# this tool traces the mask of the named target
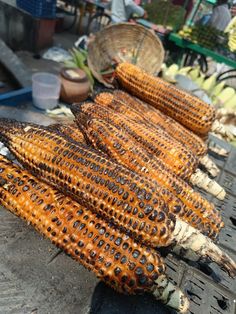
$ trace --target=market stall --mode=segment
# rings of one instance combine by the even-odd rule
[[[219,63],[223,63],[235,69],[236,61],[235,54],[228,45],[229,40],[228,38],[228,34],[216,30],[209,26],[200,26],[202,25],[195,26],[196,18],[200,19],[200,16],[197,17],[200,6],[203,2],[201,1],[197,1],[192,10],[187,21],[183,20],[184,9],[188,3],[187,1],[183,7],[183,13],[177,10],[178,6],[174,6],[168,2],[164,2],[164,8],[160,9],[161,4],[154,3],[147,6],[150,12],[149,21],[138,18],[137,23],[142,25],[157,32],[157,33],[161,38],[165,38],[165,43],[169,33],[168,39],[171,45],[165,45],[170,52],[175,51],[175,56],[177,63],[181,63],[184,64],[183,56],[190,54],[195,54],[195,58],[196,60],[198,55],[203,57],[206,63],[206,58],[209,57]],[[213,1],[206,1],[212,6],[216,3]],[[173,9],[173,12],[169,9],[172,5]]]
[[[181,63],[184,54],[189,52],[187,51],[193,51],[197,53],[198,54],[203,55],[206,57],[210,57],[214,60],[219,63],[223,63],[233,68],[236,68],[236,59],[234,54],[230,54],[230,52],[228,52],[228,56],[221,53],[211,49],[206,48],[183,38],[177,34],[176,33],[172,33],[168,36],[170,41],[175,43],[177,45],[176,46],[180,48],[179,56],[179,62]]]

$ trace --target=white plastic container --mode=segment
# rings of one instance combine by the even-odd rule
[[[44,72],[40,72],[35,74],[32,76],[32,88],[33,102],[36,107],[46,110],[47,109],[51,109],[55,108],[58,104],[59,96],[60,92],[61,84],[59,77],[55,75],[48,73]]]

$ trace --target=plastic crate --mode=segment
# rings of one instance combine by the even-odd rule
[[[56,0],[17,0],[17,4],[18,8],[19,8],[26,11],[32,15],[32,16],[40,18],[52,18],[52,19],[56,17]]]

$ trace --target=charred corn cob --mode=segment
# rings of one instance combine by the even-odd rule
[[[144,129],[140,123],[136,123],[130,119],[126,119],[123,115],[116,113],[110,109],[93,103],[85,103],[81,105],[74,105],[70,108],[78,119],[82,112],[83,113],[106,121],[111,124],[115,125],[118,129],[122,130],[128,134],[135,141],[137,146],[140,146],[147,151],[147,153],[164,162],[167,168],[178,176],[188,180],[193,184],[211,193],[220,199],[224,199],[225,195],[224,189],[215,182],[208,178],[208,176],[199,170],[196,171],[197,161],[191,152],[187,150],[182,150],[177,144],[177,147],[171,139],[161,135],[161,134],[157,137],[155,131]]]
[[[116,113],[108,108],[100,108],[103,106],[93,105],[94,106],[93,110],[99,110],[98,114],[107,117],[125,131],[128,130],[137,140],[144,148],[148,150],[150,154],[154,155],[161,159],[166,165],[169,169],[184,179],[188,179],[191,175],[196,170],[198,163],[196,158],[191,151],[184,148],[181,144],[174,140],[170,138],[170,136],[160,128],[157,136],[153,129],[144,128],[142,125],[131,120],[122,115]],[[78,116],[79,112],[72,107],[73,113]],[[91,105],[86,104],[81,107],[83,108]]]
[[[184,91],[179,89],[167,82],[159,78],[154,77],[146,73],[136,66],[128,63],[120,63],[116,69],[116,75],[122,87],[141,99],[147,102],[156,108],[157,108],[185,126],[193,132],[202,136],[206,136],[211,129],[216,116],[215,109],[202,101],[196,97],[191,95]]]
[[[207,152],[207,146],[202,139],[184,127],[176,121],[170,117],[164,114],[159,110],[153,107],[133,96],[132,96],[125,92],[120,90],[114,90],[113,95],[110,93],[101,93],[95,98],[95,102],[101,105],[105,105],[114,110],[127,116],[132,117],[138,122],[138,118],[146,124],[156,125],[160,126],[166,131],[175,139],[184,145],[186,145],[192,152],[198,156],[204,156]]]
[[[198,157],[199,157],[199,161],[214,178],[219,174],[219,169],[207,155],[207,147],[201,138],[200,138],[192,132],[188,130],[171,118],[163,114],[158,110],[150,106],[122,91],[116,90],[113,94],[109,93],[102,93],[97,96],[94,101],[100,105],[104,105],[111,109],[132,119],[136,122],[142,123],[144,128],[153,129],[154,132],[157,131],[157,137],[160,131],[160,127],[172,137],[183,145],[183,147],[187,147],[189,149]]]
[[[208,133],[211,132],[231,139],[235,137],[234,131],[226,127],[216,119],[216,114],[215,109],[197,98],[177,88],[161,79],[150,76],[134,65],[123,63],[118,66],[116,73],[121,84],[124,88],[148,103],[166,113],[171,117],[198,135],[204,140],[208,137]],[[133,80],[129,80],[131,76]],[[144,94],[142,91],[143,88]]]
[[[169,245],[170,235],[174,229],[175,216],[171,214],[161,195],[157,192],[155,187],[151,185],[138,175],[111,161],[106,159],[92,150],[70,142],[62,136],[52,131],[36,125],[27,125],[23,123],[12,122],[1,119],[0,134],[5,144],[21,163],[30,168],[38,175],[42,176],[44,180],[55,185],[65,193],[73,195],[81,205],[90,206],[92,210],[96,211],[119,226],[133,233],[133,236],[141,240],[143,237],[145,243],[156,246]],[[177,206],[176,210],[180,210]],[[161,191],[165,192],[164,188]]]
[[[21,178],[22,170],[18,168],[15,172],[16,176],[14,178],[14,170],[8,162],[7,166],[6,177],[3,175],[6,163],[2,156],[0,159],[0,185],[18,199],[20,192],[27,192],[29,198],[22,197],[18,207],[14,207],[19,214],[27,219],[26,213],[31,213],[34,219],[36,216],[35,210],[41,208],[44,214],[46,213],[44,224],[42,226],[48,233],[49,238],[55,241],[60,232],[60,235],[57,244],[65,245],[69,242],[75,246],[68,252],[77,255],[75,250],[78,249],[76,244],[78,240],[82,241],[82,236],[75,237],[71,233],[68,239],[67,229],[70,230],[70,221],[74,229],[84,230],[83,235],[90,237],[91,233],[87,233],[86,222],[89,218],[86,211],[85,216],[78,221],[78,217],[84,214],[85,208],[75,203],[70,199],[64,197],[60,192],[52,193],[45,186],[41,181],[38,185],[37,180],[31,177],[27,181],[27,175],[25,172]],[[185,249],[194,250],[195,253],[202,257],[209,257],[223,268],[228,271],[231,276],[235,276],[236,272],[236,266],[234,262],[211,242],[210,240],[202,235],[196,230],[181,221],[177,221],[174,230],[170,236],[170,243],[176,243]],[[103,233],[104,229],[99,226],[99,217],[95,216],[90,222],[91,230],[98,229],[100,234],[105,234],[105,239],[108,233]],[[17,205],[14,201],[11,203],[12,199],[7,199],[7,195],[0,193],[0,200],[4,206]],[[88,243],[88,252],[93,259],[97,255],[92,251],[91,243]],[[114,240],[116,245],[119,246],[120,240],[115,240],[111,235],[110,241]],[[57,215],[49,221],[48,213]],[[9,186],[8,181],[6,183],[6,178],[13,181],[13,185]],[[60,206],[61,215],[54,210]],[[155,296],[161,296],[161,292],[156,291]],[[43,221],[43,213],[39,218],[39,222]],[[162,275],[155,283],[163,280]],[[83,247],[82,243],[78,241],[79,247]],[[94,243],[97,239],[96,234],[93,241]],[[22,213],[21,211],[22,207],[26,210]],[[113,225],[109,223],[110,231]],[[54,228],[50,222],[55,223]],[[124,240],[129,238],[126,234]],[[112,249],[111,254],[116,253]],[[31,221],[34,225],[37,222]],[[160,227],[157,223],[155,227]],[[115,254],[115,259],[119,258]],[[84,256],[82,251],[80,254]],[[114,231],[117,235],[117,230]],[[133,255],[135,259],[137,257]]]
[[[71,123],[73,124],[54,124],[49,126],[50,129],[55,130],[65,135],[72,140],[85,144],[86,144],[86,142],[83,135],[75,123]]]
[[[0,203],[13,213],[29,222],[40,232],[52,241],[52,243],[61,248],[73,258],[95,274],[99,278],[116,290],[123,293],[130,294],[138,294],[146,292],[152,293],[157,298],[178,310],[185,312],[188,306],[188,300],[179,289],[171,284],[165,274],[165,266],[159,254],[155,251],[142,245],[135,243],[131,238],[115,229],[85,207],[81,206],[68,197],[53,189],[49,186],[39,181],[27,172],[18,167],[14,166],[1,156],[0,158]]]
[[[186,183],[167,170],[162,162],[153,158],[155,157],[150,158],[146,151],[141,148],[136,146],[135,142],[122,130],[119,129],[103,120],[99,120],[94,118],[90,119],[84,115],[78,122],[85,135],[90,141],[94,148],[101,150],[109,156],[121,164],[138,173],[144,175],[170,190],[173,194],[181,200],[185,206],[180,206],[180,212],[175,214],[180,216],[185,221],[205,234],[215,239],[223,225],[219,212],[214,207],[214,205],[205,200]],[[163,197],[167,203],[170,201],[163,196]],[[168,199],[170,197],[166,195]]]

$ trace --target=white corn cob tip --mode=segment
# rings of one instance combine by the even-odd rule
[[[200,169],[197,169],[195,173],[190,177],[190,182],[194,185],[208,192],[219,199],[220,200],[224,200],[226,193],[224,189],[215,181],[209,178],[207,174],[203,173]]]
[[[191,259],[191,250],[193,253],[194,260],[196,260],[196,255],[200,256],[198,260],[208,258],[212,261],[216,263],[232,277],[236,277],[236,263],[214,243],[211,239],[204,235],[198,230],[181,220],[176,220],[175,230],[172,235],[172,242],[176,242],[176,244],[186,250],[187,254],[184,256]]]
[[[210,151],[218,155],[223,157],[227,157],[229,155],[229,151],[219,146],[214,145],[214,146],[210,144],[208,148],[209,150]]]
[[[225,138],[231,140],[233,140],[236,136],[236,128],[232,126],[228,126],[224,125],[217,120],[215,120],[212,126],[211,131],[211,132],[222,135],[224,139]]]
[[[165,304],[181,313],[185,313],[188,311],[189,307],[189,303],[188,299],[185,295],[180,289],[180,288],[176,286],[171,283],[167,276],[161,274],[155,282],[156,286],[154,286],[152,293],[157,300],[160,300]]]
[[[216,165],[210,158],[208,155],[207,155],[203,156],[203,157],[199,159],[200,165],[201,163],[211,176],[216,177],[220,172],[219,168]]]

